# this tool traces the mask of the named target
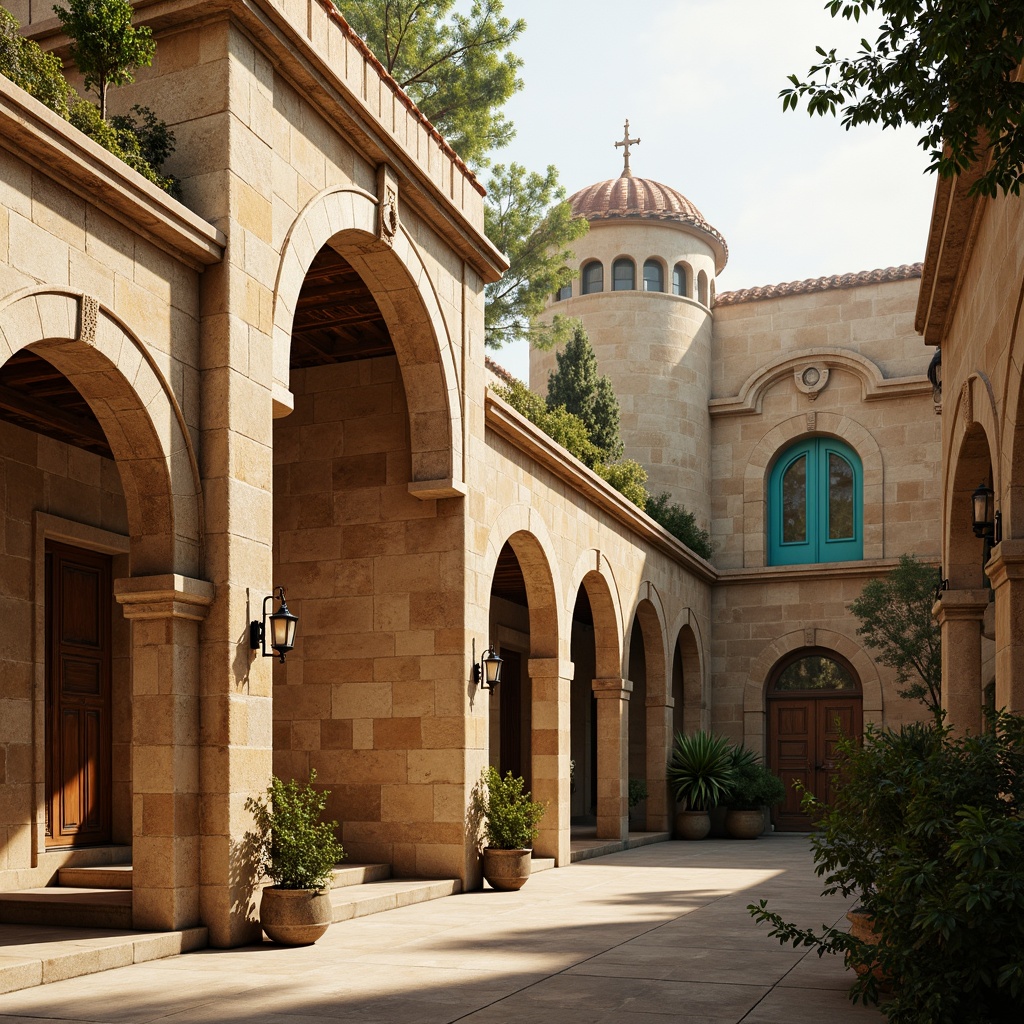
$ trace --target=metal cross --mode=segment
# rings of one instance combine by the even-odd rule
[[[624,127],[624,136],[622,141],[618,141],[614,143],[616,148],[623,147],[624,167],[621,177],[632,177],[629,161],[630,153],[629,146],[638,144],[642,141],[638,138],[632,140],[629,136],[629,122],[627,118]]]

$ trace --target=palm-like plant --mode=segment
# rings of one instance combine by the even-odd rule
[[[668,780],[678,802],[683,803],[690,809],[705,811],[723,801],[728,796],[736,770],[733,761],[733,746],[727,739],[702,730],[688,735],[677,732],[671,757],[668,763]]]

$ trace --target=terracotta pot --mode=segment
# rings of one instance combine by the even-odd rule
[[[726,814],[725,825],[727,833],[731,838],[740,839],[756,839],[764,832],[764,815],[761,809],[749,810],[730,808]]]
[[[505,850],[487,847],[483,852],[483,875],[487,882],[496,890],[511,891],[520,889],[530,877],[532,850],[526,849]]]
[[[328,890],[281,889],[275,886],[267,886],[263,891],[260,909],[260,923],[264,931],[272,941],[282,945],[303,946],[315,943],[326,931],[333,919],[333,911]]]
[[[872,915],[864,910],[856,908],[846,913],[847,920],[851,923],[850,934],[861,941],[873,946],[878,944],[879,937],[874,928]],[[877,981],[879,990],[884,993],[891,993],[893,989],[892,980],[885,975],[880,967],[875,964],[870,969],[867,965],[861,964],[851,965],[847,962],[847,966],[853,966],[854,970],[861,976],[871,969]]]
[[[675,833],[678,838],[686,840],[700,840],[707,837],[711,828],[710,814],[706,811],[685,810],[677,812],[675,819]]]

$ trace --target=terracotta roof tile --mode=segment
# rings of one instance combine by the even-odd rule
[[[491,373],[505,384],[510,385],[516,382],[517,378],[509,371],[488,356],[485,356],[485,366]]]
[[[921,277],[923,264],[917,263],[859,272],[827,276],[813,279],[762,286],[717,294],[715,305],[730,305],[791,295],[855,287],[871,284],[915,279]]]

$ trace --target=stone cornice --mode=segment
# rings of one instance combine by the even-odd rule
[[[804,565],[750,567],[731,569],[718,569],[717,583],[721,585],[741,585],[802,582],[831,581],[837,579],[869,579],[890,571],[899,565],[899,558],[885,558],[849,562],[819,563]],[[939,566],[939,560],[935,559],[922,559],[926,565]]]
[[[6,78],[0,75],[0,145],[60,185],[66,188],[176,258],[197,269],[219,262],[223,257],[226,240],[223,234]]]
[[[876,364],[859,353],[839,348],[816,348],[782,355],[762,366],[743,383],[737,395],[708,400],[709,414],[713,417],[753,414],[760,413],[763,396],[770,386],[780,380],[790,378],[808,366],[848,370],[861,379],[863,402],[932,394],[932,389],[925,374],[893,378],[884,378]]]
[[[485,402],[486,425],[496,433],[592,502],[643,540],[655,547],[704,582],[714,583],[717,575],[713,566],[680,542],[604,480],[570,454],[536,426],[491,392],[487,390]]]
[[[400,181],[402,199],[441,236],[487,282],[497,281],[507,267],[507,260],[483,233],[482,207],[477,224],[465,208],[478,205],[483,190],[474,175],[395,82],[327,0],[139,0],[135,4],[139,21],[159,31],[230,16],[269,58],[276,73],[283,75],[307,101],[314,105],[329,124],[337,126],[349,144],[374,167],[386,162],[395,169]],[[46,47],[66,57],[67,41],[56,18],[25,27],[24,32]]]

